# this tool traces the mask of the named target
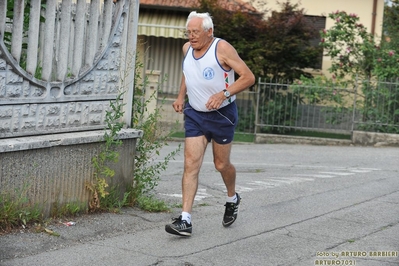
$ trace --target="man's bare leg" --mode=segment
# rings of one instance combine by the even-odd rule
[[[221,173],[224,182],[227,190],[227,198],[225,206],[225,210],[222,222],[223,226],[227,227],[233,224],[237,218],[240,201],[240,196],[236,193],[235,189],[236,177],[236,171],[234,165],[231,165],[230,158],[232,143],[226,144],[219,144],[213,141],[213,151],[215,168]]]
[[[198,176],[203,161],[204,155],[208,142],[204,136],[197,137],[190,137],[185,139],[184,158],[184,170],[182,180],[182,215],[171,224],[165,225],[165,230],[169,233],[181,236],[191,236],[192,231],[191,216],[192,208],[198,187]]]
[[[235,194],[236,170],[234,166],[230,161],[230,155],[231,151],[232,143],[226,144],[219,144],[213,141],[212,146],[213,144],[213,149],[214,163],[215,167],[221,174],[227,190],[227,195],[232,198]]]
[[[191,213],[194,200],[198,187],[198,178],[201,166],[203,161],[204,155],[208,142],[204,135],[197,137],[189,137],[185,139],[184,158],[184,171],[182,179],[182,211],[184,212]]]

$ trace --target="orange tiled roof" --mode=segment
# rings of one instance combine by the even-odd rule
[[[199,5],[199,0],[194,0],[190,1],[184,0],[140,0],[140,4],[144,5],[157,6],[168,7],[185,8],[189,9],[198,7]],[[241,0],[217,0],[219,6],[225,9],[232,11],[237,11],[239,10],[249,12],[259,12],[251,5]]]

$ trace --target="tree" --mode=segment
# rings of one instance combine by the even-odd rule
[[[316,37],[318,33],[306,19],[303,9],[298,9],[298,5],[293,5],[288,2],[280,4],[281,8],[280,12],[274,11],[271,16],[267,20],[263,20],[261,13],[252,13],[240,11],[228,11],[218,6],[216,1],[206,0],[202,0],[199,12],[208,12],[212,15],[215,27],[214,31],[216,36],[227,40],[234,46],[241,57],[247,64],[256,76],[269,76],[273,78],[283,77],[288,80],[292,80],[298,78],[302,75],[311,76],[302,70],[315,65],[321,52],[320,47],[312,47],[310,41]]]
[[[399,60],[399,49],[395,43],[399,43],[399,38],[393,37],[399,35],[395,30],[398,26],[394,24],[392,25],[386,21],[394,22],[394,16],[388,17],[384,19],[384,24],[389,25],[390,31],[385,31],[384,35],[391,31],[393,38],[390,42],[383,38],[380,46],[376,41],[373,35],[367,31],[367,29],[363,24],[359,23],[359,17],[353,13],[348,14],[344,11],[338,11],[328,14],[330,18],[335,21],[335,25],[328,30],[324,30],[321,34],[321,45],[324,49],[325,55],[330,56],[332,64],[329,70],[335,77],[342,78],[351,77],[353,81],[357,78],[362,79],[369,79],[373,77],[387,79],[399,78],[399,70],[397,67]],[[398,3],[399,0],[393,0]],[[399,19],[399,16],[395,19]]]
[[[391,4],[385,3],[384,11],[383,28],[383,32],[380,46],[378,46],[378,51],[377,55],[375,59],[375,65],[374,74],[380,78],[389,79],[397,79],[399,76],[399,70],[397,66],[399,61],[399,0],[391,0]]]
[[[253,49],[255,58],[255,53],[259,53],[260,64],[263,66],[263,72],[273,78],[278,78],[282,77],[287,80],[291,81],[302,76],[312,77],[311,75],[303,70],[305,68],[313,68],[316,64],[321,53],[321,48],[312,46],[311,41],[315,38],[317,38],[319,34],[306,17],[303,9],[299,9],[299,5],[293,5],[289,2],[279,3],[281,7],[281,11],[273,11],[271,15],[263,26],[261,33],[256,43],[257,47]]]
[[[382,43],[385,47],[395,50],[397,52],[399,52],[399,46],[398,48],[399,40],[399,0],[390,0],[391,4],[389,6],[386,1],[384,8],[383,30]]]
[[[363,24],[359,23],[359,17],[353,13],[348,14],[344,11],[337,11],[328,15],[331,19],[335,21],[335,25],[328,30],[324,30],[321,34],[321,45],[324,49],[325,55],[330,56],[331,57],[332,65],[329,70],[332,73],[338,78],[351,77],[354,79],[357,77],[364,78],[370,78],[373,70],[373,60],[375,56],[377,46],[375,45],[373,36],[368,32],[366,27]]]

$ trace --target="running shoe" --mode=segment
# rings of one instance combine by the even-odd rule
[[[237,199],[237,203],[226,202],[225,207],[225,211],[222,223],[224,227],[227,227],[234,223],[237,218],[239,207],[240,201],[241,199],[238,193],[236,193]]]
[[[184,220],[182,220],[182,216],[181,215],[177,218],[173,218],[173,223],[171,224],[166,225],[165,228],[166,232],[177,235],[182,236],[191,236],[192,230],[192,224]]]

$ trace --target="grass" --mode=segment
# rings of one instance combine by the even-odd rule
[[[238,133],[236,132],[234,136],[234,141],[237,142],[248,142],[253,143],[255,140],[255,135],[251,133]]]
[[[185,137],[185,133],[183,132],[176,132],[170,135],[172,136],[170,137],[175,138],[184,138]]]
[[[345,139],[349,140],[351,139],[351,135],[347,134],[341,134],[324,132],[306,131],[291,131],[293,132],[283,133],[285,134],[277,133],[273,133],[271,134],[275,134],[287,136],[292,136],[313,137],[322,138],[341,139]],[[234,141],[237,142],[244,142],[253,143],[255,140],[255,135],[251,133],[246,133],[236,132],[234,137]],[[184,138],[184,132],[177,132],[173,134],[172,135],[173,138]]]
[[[305,131],[293,131],[282,135],[296,136],[313,137],[323,138],[342,139],[346,139],[350,140],[351,139],[351,135],[347,134],[342,134],[323,132]]]
[[[239,142],[254,142],[254,134],[248,133],[235,133],[234,140],[234,141]],[[172,138],[183,138],[185,137],[184,132],[176,132],[171,135]]]
[[[4,192],[0,194],[0,231],[6,231],[20,226],[25,227],[29,224],[43,221],[42,210],[38,205],[32,205],[29,201],[27,197],[25,196],[27,187],[24,187],[24,189],[19,191],[15,191],[15,193],[6,193]]]
[[[152,195],[142,195],[137,198],[137,202],[136,203],[139,208],[146,211],[151,212],[169,212],[170,208],[164,201],[157,199]]]

